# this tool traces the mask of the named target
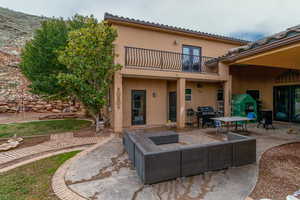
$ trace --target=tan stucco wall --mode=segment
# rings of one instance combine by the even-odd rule
[[[132,90],[146,90],[146,114],[146,120],[147,126],[155,126],[167,124],[169,108],[168,101],[168,93],[172,91],[176,92],[177,82],[175,81],[171,81],[155,79],[124,78],[123,79],[123,127],[131,127],[131,94]],[[192,88],[192,101],[186,101],[186,109],[191,108],[196,110],[198,106],[211,106],[216,107],[216,97],[217,91],[222,85],[215,83],[200,83],[202,88],[197,88],[197,82],[186,81],[186,88]],[[156,92],[156,97],[153,97],[153,92]]]
[[[217,90],[223,87],[220,83],[195,82],[193,81],[187,81],[186,84],[186,89],[192,89],[192,100],[190,101],[186,101],[186,109],[192,108],[192,109],[196,110],[198,106],[211,106],[215,108],[216,108]],[[174,81],[169,81],[168,84],[168,92],[175,91],[176,91],[176,82]],[[200,88],[197,87],[197,84],[200,84]]]
[[[123,127],[131,127],[131,89],[141,90],[146,89],[147,96],[146,121],[147,125],[152,126],[166,124],[168,117],[168,94],[169,88],[168,81],[173,80],[176,92],[176,79],[183,78],[187,79],[186,88],[192,88],[192,102],[186,103],[186,108],[192,108],[196,109],[199,106],[203,106],[210,105],[215,107],[216,103],[216,90],[220,87],[220,83],[226,81],[228,77],[228,71],[219,69],[219,74],[192,73],[176,72],[169,72],[150,70],[146,70],[123,68],[120,72],[122,79],[122,115],[114,113],[117,109],[116,104],[116,98],[112,97],[113,105],[113,126],[123,123]],[[183,45],[187,45],[198,46],[202,48],[202,56],[217,57],[225,54],[230,49],[240,45],[217,41],[204,39],[197,37],[164,32],[142,28],[113,24],[113,26],[117,28],[118,36],[115,42],[116,46],[116,54],[118,55],[115,62],[125,66],[125,46],[159,50],[176,52],[181,53]],[[198,89],[195,82],[188,81],[202,81],[202,87]],[[151,96],[153,92],[156,92],[156,97]],[[118,95],[114,89],[114,96]],[[122,119],[117,119],[119,116],[123,116]],[[209,82],[220,82],[218,83],[204,83]]]
[[[273,109],[273,87],[280,85],[293,85],[300,84],[296,82],[281,84],[275,83],[276,77],[286,71],[286,69],[273,68],[269,67],[261,67],[253,66],[249,67],[239,66],[232,66],[230,72],[232,75],[232,94],[244,94],[248,90],[260,90],[260,95],[262,102],[262,109]]]
[[[221,84],[211,83],[198,83],[200,84],[200,88],[197,88],[197,82],[187,82],[186,88],[188,89],[188,88],[192,89],[192,101],[186,101],[186,108],[192,108],[196,110],[198,106],[211,106],[215,108],[216,108],[217,91],[220,87],[221,89]]]
[[[226,53],[228,49],[239,46],[237,45],[224,43],[222,42],[202,39],[193,37],[183,36],[175,34],[145,29],[140,28],[114,24],[113,26],[117,28],[118,33],[118,37],[115,42],[116,46],[116,50],[118,55],[117,62],[124,65],[124,55],[125,51],[124,48],[125,46],[142,48],[162,50],[167,51],[171,51],[181,53],[182,51],[182,45],[190,45],[202,47],[202,56],[215,57],[221,56]],[[173,43],[176,41],[176,44]]]
[[[165,80],[150,79],[128,78],[123,78],[123,127],[127,127],[131,126],[131,90],[146,90],[146,125],[153,126],[166,124],[167,120],[167,81]],[[155,92],[157,96],[153,97],[153,92]]]

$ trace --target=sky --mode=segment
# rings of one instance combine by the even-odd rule
[[[94,14],[98,19],[102,19],[105,12],[117,15],[144,20],[196,30],[211,33],[241,38],[241,39],[254,40],[282,31],[289,27],[295,26],[300,24],[300,14],[299,10],[300,4],[300,0],[0,0],[0,6],[35,15],[41,15],[49,17],[70,17],[76,13],[84,15]]]

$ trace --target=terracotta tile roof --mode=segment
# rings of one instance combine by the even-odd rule
[[[226,60],[230,57],[234,57],[233,56],[237,57],[243,53],[245,53],[256,50],[261,49],[264,47],[273,45],[277,44],[282,41],[300,36],[300,25],[298,25],[293,27],[289,28],[284,31],[275,34],[256,41],[254,42],[250,42],[246,45],[239,47],[233,48],[228,51],[228,53],[220,57],[212,59],[206,62],[209,64],[215,63],[222,60]]]
[[[231,37],[214,34],[203,32],[187,29],[179,27],[172,26],[146,21],[130,18],[120,16],[111,14],[109,13],[105,13],[104,18],[104,20],[114,20],[131,23],[137,24],[154,27],[168,30],[181,32],[198,35],[198,36],[209,37],[209,38],[223,40],[231,42],[240,43],[241,45],[249,43],[249,41],[244,40]]]

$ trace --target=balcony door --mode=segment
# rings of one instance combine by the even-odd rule
[[[182,55],[183,53],[182,60],[182,71],[191,72],[200,72],[201,70],[201,62],[202,64],[201,55],[201,47],[197,47],[193,46],[183,45],[182,50]]]
[[[146,90],[133,90],[132,93],[132,125],[142,125],[146,124]]]

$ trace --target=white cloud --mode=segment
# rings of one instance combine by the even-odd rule
[[[93,14],[102,20],[104,12],[146,20],[198,30],[206,32],[229,35],[230,33],[241,32],[257,32],[269,34],[281,31],[288,27],[300,24],[300,14],[299,10],[300,4],[300,0],[28,0],[24,1],[18,0],[1,0],[0,6],[37,15],[70,17],[75,13],[85,14],[86,15]]]

